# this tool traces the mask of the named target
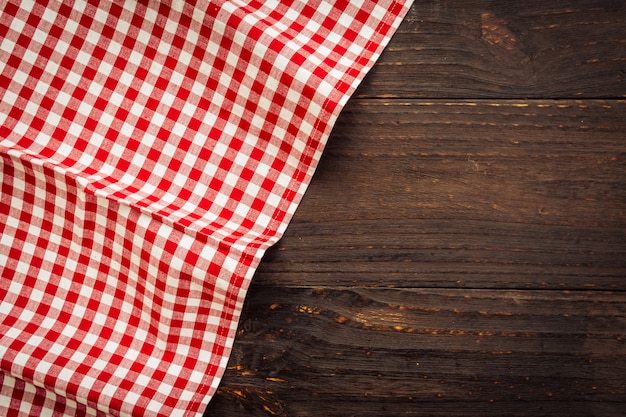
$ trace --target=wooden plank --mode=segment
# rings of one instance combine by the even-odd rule
[[[282,241],[268,252],[254,280],[258,284],[354,285],[369,286],[500,288],[626,289],[626,150],[624,143],[626,101],[486,101],[352,100],[340,117],[314,179]]]
[[[446,98],[526,98],[625,97],[626,91],[626,3],[621,0],[570,0],[501,2],[486,0],[450,1],[416,0],[409,14],[358,92],[359,97]]]
[[[436,289],[296,288],[254,286],[250,292],[229,366],[217,397],[207,410],[207,415],[345,416],[450,415],[517,415],[588,416],[600,409],[607,415],[616,415],[626,401],[626,343],[626,294],[594,291],[531,291]]]
[[[289,416],[368,417],[391,416],[455,417],[462,416],[527,417],[531,415],[535,417],[609,417],[624,416],[622,404],[609,402],[557,401],[550,398],[544,401],[521,402],[497,401],[489,402],[483,401],[449,402],[442,398],[432,401],[394,403],[390,406],[385,400],[377,399],[357,398],[341,402],[307,401],[295,401],[287,406],[272,396],[273,392],[268,389],[262,390],[249,390],[242,388],[233,390],[231,395],[226,394],[215,399],[204,417],[219,416],[263,417],[274,416]],[[211,414],[212,410],[217,410],[215,414]]]

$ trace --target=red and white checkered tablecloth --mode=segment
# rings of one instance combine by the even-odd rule
[[[103,415],[189,416],[202,414],[225,369],[248,284],[265,250],[280,238],[308,185],[336,117],[405,15],[411,0],[147,1],[10,1],[0,2],[0,416]]]

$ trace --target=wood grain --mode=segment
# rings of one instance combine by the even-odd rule
[[[268,253],[255,278],[256,283],[424,287],[612,289],[625,291],[626,249],[626,150],[624,143],[626,101],[447,101],[353,100],[345,110],[337,124],[314,180],[283,240]]]
[[[436,0],[415,0],[413,7],[379,61],[357,93],[358,97],[443,98],[591,98],[626,97],[626,2],[619,0],[531,1],[504,1],[476,0],[458,1]]]
[[[625,362],[626,294],[591,291],[513,291],[436,289],[290,288],[268,286],[255,289],[246,306],[230,365],[215,406],[228,404],[234,412],[239,407],[280,416],[345,415],[443,415],[454,412],[464,415],[529,415],[583,416],[596,406],[606,411],[626,400]]]

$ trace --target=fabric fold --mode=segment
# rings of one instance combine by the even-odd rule
[[[310,181],[337,116],[389,40],[409,8],[411,1],[176,1],[84,2],[9,1],[0,4],[0,381],[0,415],[143,415],[150,416],[201,415],[217,388],[228,361],[246,291],[265,250],[282,236]]]

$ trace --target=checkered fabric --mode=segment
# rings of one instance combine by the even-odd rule
[[[0,404],[1,416],[78,415],[115,415],[188,416],[202,413],[226,367],[246,290],[264,251],[279,239],[305,191],[339,111],[384,47],[409,7],[409,1],[398,0],[162,1],[16,1],[0,2]]]

